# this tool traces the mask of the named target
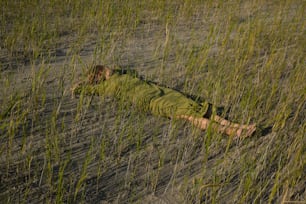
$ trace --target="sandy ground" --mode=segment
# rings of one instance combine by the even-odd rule
[[[185,203],[189,195],[193,195],[188,186],[194,185],[197,179],[204,178],[208,181],[213,180],[211,171],[216,171],[216,167],[222,163],[221,175],[226,175],[226,165],[231,165],[231,178],[227,178],[227,184],[220,193],[220,202],[225,202],[231,197],[230,193],[236,188],[239,183],[238,179],[239,168],[235,174],[233,166],[240,154],[245,152],[256,153],[256,146],[268,142],[267,137],[260,137],[247,143],[235,142],[229,147],[229,151],[224,155],[228,142],[227,136],[219,137],[220,144],[215,150],[211,148],[208,154],[203,150],[202,144],[206,133],[201,130],[194,134],[195,129],[186,123],[174,121],[141,113],[138,114],[130,110],[126,110],[121,122],[116,121],[117,105],[111,98],[101,102],[100,97],[93,97],[91,103],[81,116],[81,120],[75,122],[79,98],[72,99],[70,93],[72,70],[64,69],[65,64],[69,64],[69,43],[64,43],[54,51],[57,58],[50,64],[51,68],[46,79],[46,106],[39,111],[40,123],[34,122],[30,117],[27,121],[29,129],[27,130],[26,147],[22,146],[24,138],[21,129],[13,139],[12,161],[7,172],[6,163],[6,154],[1,154],[0,197],[6,199],[9,194],[13,202],[22,201],[25,197],[28,203],[40,203],[56,196],[56,189],[51,193],[45,177],[47,167],[46,148],[47,141],[52,139],[45,135],[49,131],[46,125],[50,120],[50,116],[57,107],[57,114],[56,126],[64,125],[63,130],[58,132],[60,150],[58,154],[63,159],[70,157],[69,161],[64,172],[65,190],[69,196],[65,198],[68,202],[73,200],[73,191],[80,175],[88,152],[92,151],[94,155],[99,155],[99,147],[103,141],[107,143],[105,162],[100,161],[99,156],[93,157],[88,165],[85,185],[81,189],[78,198],[90,203],[124,203],[137,201],[141,203]],[[143,76],[151,77],[159,82],[155,76],[157,67],[160,63],[159,58],[153,56],[162,55],[151,46],[158,44],[162,47],[165,40],[165,28],[157,27],[148,28],[145,23],[139,30],[138,34],[131,38],[128,43],[116,42],[113,51],[106,60],[105,64],[114,65],[111,55],[116,57],[120,67],[129,67],[135,69]],[[135,128],[141,128],[139,121],[143,121],[144,127],[142,134],[142,146],[138,150],[135,144],[122,144],[119,153],[115,147],[118,143],[120,130],[125,128],[126,123],[135,123]],[[16,80],[16,88],[25,89],[26,94],[30,88],[31,68],[30,64],[25,63],[22,67],[8,67],[1,71],[12,72]],[[85,64],[91,64],[95,45],[97,41],[93,35],[91,40],[86,42],[80,54],[81,61]],[[174,32],[180,42],[193,43],[188,37],[190,34],[185,26],[178,26]],[[27,155],[33,155],[30,168],[39,169],[33,173],[26,171],[20,171],[20,166],[27,166]],[[179,70],[168,84],[172,84],[174,88],[179,88],[181,84]],[[206,29],[199,26],[197,38],[193,36],[194,44],[200,43]],[[52,163],[52,169],[54,177],[59,173],[60,164]],[[60,77],[64,77],[64,92],[58,91]],[[84,66],[80,63],[75,66],[76,73],[80,74]],[[6,141],[0,139],[1,151],[5,152],[4,145]],[[175,58],[170,56],[167,63],[170,67]],[[133,122],[128,119],[130,114],[137,114],[132,117]],[[198,135],[199,137],[190,139],[189,135]],[[158,162],[163,157],[163,166]],[[104,62],[97,60],[97,64],[104,64]],[[119,123],[115,129],[113,123]],[[212,54],[218,50],[212,50]],[[2,62],[6,63],[3,57]],[[273,134],[268,136],[273,138]],[[93,146],[91,141],[95,141]]]

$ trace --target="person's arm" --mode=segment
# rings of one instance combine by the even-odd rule
[[[83,94],[86,95],[108,95],[108,91],[109,92],[106,87],[107,87],[104,83],[94,84],[89,84],[85,81],[83,81],[81,82],[76,84],[71,88],[72,94],[72,96]]]
[[[72,95],[81,95],[79,94],[84,93],[86,95],[92,95],[97,94],[97,90],[95,85],[90,85],[84,84],[86,85],[80,84],[75,85],[72,89]]]

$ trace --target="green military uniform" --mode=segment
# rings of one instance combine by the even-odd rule
[[[116,73],[107,80],[103,81],[96,85],[86,85],[82,87],[77,88],[74,92],[81,92],[82,90],[87,94],[91,94],[106,95],[120,98],[131,103],[140,109],[150,112],[155,115],[159,115],[169,117],[174,117],[184,115],[192,116],[197,117],[203,117],[208,109],[208,102],[200,103],[200,104],[188,98],[179,92],[172,89],[167,88],[159,86],[153,83],[147,82],[135,77],[128,74],[123,74],[121,75]]]

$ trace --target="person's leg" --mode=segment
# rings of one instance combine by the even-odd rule
[[[252,135],[253,133],[256,129],[256,124],[246,125],[244,125],[236,123],[231,122],[217,115],[215,115],[211,117],[211,120],[215,121],[222,125],[233,128],[237,128],[240,133],[238,134],[240,135],[244,132],[246,132],[246,135]]]
[[[214,121],[220,124],[221,125],[232,127],[247,129],[251,126],[247,125],[243,125],[236,123],[231,122],[217,115],[212,115],[210,119],[213,121]]]
[[[206,113],[203,117],[211,120],[220,124],[220,125],[232,127],[239,128],[247,129],[251,127],[247,125],[243,125],[236,123],[234,123],[229,121],[224,118],[223,118],[218,115],[217,114],[217,109],[219,109],[212,104],[209,104],[209,105],[208,109]]]
[[[253,129],[251,126],[245,128],[232,126],[233,125],[222,125],[219,123],[213,121],[206,118],[196,118],[192,116],[181,115],[176,118],[184,119],[191,122],[192,123],[197,127],[203,130],[205,130],[210,126],[216,131],[220,133],[223,133],[230,136],[240,137],[242,136],[247,137],[252,135],[256,128],[255,129],[255,125]],[[227,121],[230,123],[232,122]]]

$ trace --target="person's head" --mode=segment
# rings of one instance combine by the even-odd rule
[[[97,65],[90,69],[88,75],[88,80],[90,84],[96,84],[100,82],[101,81],[108,80],[111,76],[113,74],[113,70],[112,69],[107,67],[103,65]]]

